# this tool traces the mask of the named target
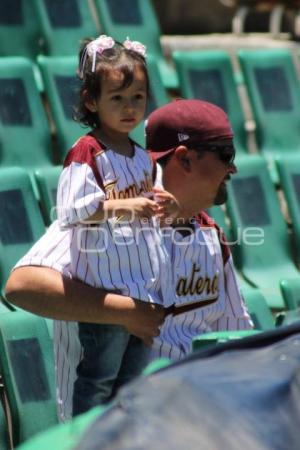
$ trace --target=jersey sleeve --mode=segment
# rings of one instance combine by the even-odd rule
[[[212,326],[212,331],[237,330],[245,330],[253,328],[253,323],[248,312],[241,294],[235,272],[231,254],[224,265],[224,273],[225,295],[226,308],[224,313]]]
[[[97,211],[99,204],[105,200],[105,193],[101,177],[95,161],[98,149],[93,146],[90,141],[82,139],[83,142],[79,141],[76,146],[72,148],[67,157],[59,180],[57,194],[57,215],[61,229],[64,229],[72,227],[87,219]]]

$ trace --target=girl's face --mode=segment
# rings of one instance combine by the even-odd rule
[[[137,66],[134,71],[134,75],[133,80],[130,86],[120,89],[124,76],[120,71],[111,71],[106,78],[102,80],[101,91],[101,95],[97,100],[91,101],[86,103],[86,107],[91,111],[97,113],[100,121],[101,130],[109,136],[116,138],[120,135],[127,134],[141,122],[144,116],[146,107],[147,93],[146,79],[143,70]]]

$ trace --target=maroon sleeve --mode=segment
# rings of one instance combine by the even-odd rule
[[[68,153],[64,161],[63,167],[65,168],[69,166],[73,162],[81,164],[87,164],[91,169],[100,188],[104,190],[103,182],[97,166],[95,158],[100,153],[105,150],[100,144],[93,136],[89,135],[85,135],[77,141]]]

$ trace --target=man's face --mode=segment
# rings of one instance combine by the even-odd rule
[[[180,200],[180,204],[184,207],[186,215],[190,216],[197,214],[200,210],[208,208],[215,204],[221,204],[225,202],[227,198],[227,191],[226,184],[232,174],[236,173],[236,168],[230,157],[230,153],[227,155],[221,154],[221,150],[211,151],[204,151],[199,145],[198,149],[181,150],[180,156],[178,155],[179,149],[176,150],[177,154],[171,157],[178,158],[179,172],[174,175],[172,161],[169,162],[163,172],[163,183],[166,190],[168,190]]]
[[[227,187],[226,184],[222,183],[219,187],[219,188],[215,197],[214,204],[215,205],[220,205],[224,204],[227,200],[228,195],[227,191]]]
[[[210,207],[213,205],[219,205],[224,203],[227,199],[227,188],[226,183],[230,180],[230,176],[236,172],[236,166],[232,163],[224,162],[219,156],[218,152],[205,152],[200,157],[197,153],[194,161],[195,165],[195,169],[194,174],[195,184],[198,188],[198,194],[196,197],[200,199],[201,204],[205,204],[205,208]]]

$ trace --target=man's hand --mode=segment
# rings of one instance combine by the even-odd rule
[[[137,300],[134,300],[134,309],[126,314],[126,319],[124,319],[124,325],[128,332],[138,337],[143,340],[145,344],[151,346],[154,337],[159,335],[160,331],[159,327],[163,324],[165,315],[164,308],[159,305],[141,301]]]

